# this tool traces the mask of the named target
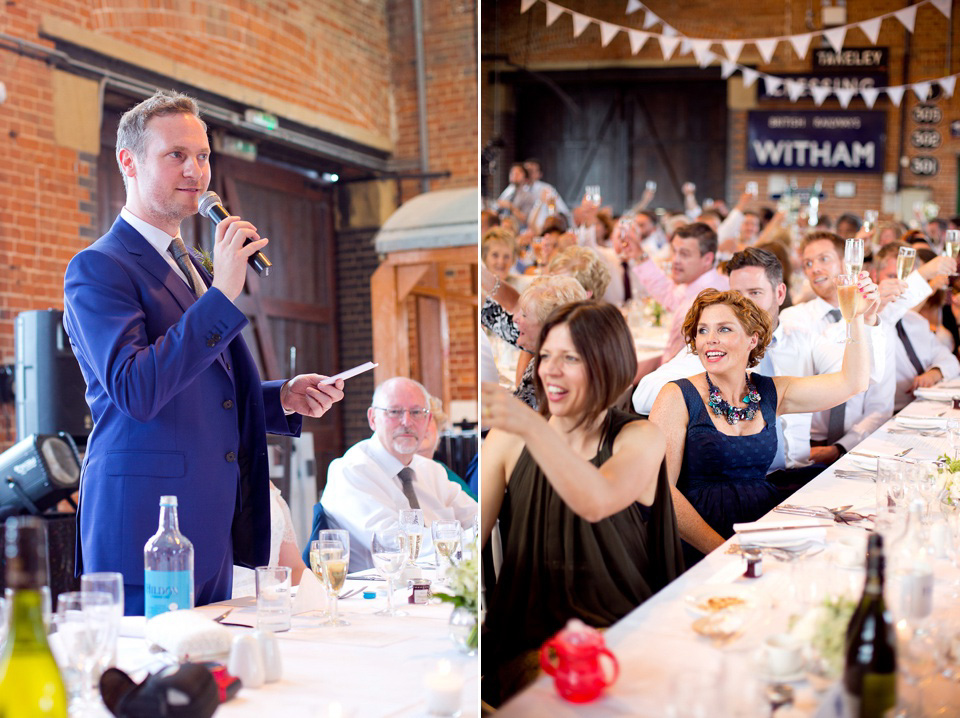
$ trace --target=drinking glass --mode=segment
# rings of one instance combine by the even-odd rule
[[[111,633],[108,639],[108,646],[98,667],[97,674],[102,674],[107,668],[116,665],[116,649],[124,608],[123,576],[118,572],[96,572],[98,573],[82,574],[80,581],[81,591],[105,593],[111,597],[114,613]],[[99,681],[99,675],[94,675],[94,680]]]
[[[653,180],[648,180],[645,184],[645,189],[654,193],[657,189],[657,182]]]
[[[399,510],[399,527],[407,536],[408,562],[411,566],[415,563],[419,556],[422,544],[424,530],[425,524],[422,510],[418,509]]]
[[[758,183],[755,181],[747,181],[745,189],[746,193],[751,195],[756,198],[758,195]]]
[[[912,272],[916,255],[916,249],[909,247],[900,247],[897,259],[897,279],[904,280]]]
[[[853,343],[852,332],[852,323],[858,309],[859,299],[859,293],[856,276],[852,274],[842,274],[837,276],[836,280],[840,312],[846,323],[846,336],[840,343]]]
[[[864,210],[864,223],[863,227],[865,231],[870,232],[875,228],[878,220],[879,214],[877,210]]]
[[[282,632],[290,630],[292,605],[291,594],[291,572],[289,567],[283,566],[262,566],[256,568],[257,624],[257,630],[277,632]]]
[[[83,710],[95,708],[100,702],[99,691],[94,689],[93,674],[107,649],[113,623],[114,610],[112,596],[101,592],[78,591],[59,594],[57,604],[57,610],[54,620],[57,630],[58,639],[63,648],[62,659],[67,662],[66,668],[75,670],[81,676],[81,686],[76,705],[71,706],[71,715]]]
[[[349,564],[350,547],[349,542],[349,533],[345,530],[321,530],[318,535],[320,544],[319,555],[325,585],[331,599],[330,618],[324,625],[337,626],[346,626],[350,623],[339,618],[338,609],[339,594],[344,584]]]
[[[432,523],[431,529],[435,558],[435,563],[438,570],[438,577],[442,580],[445,569],[456,564],[461,549],[462,535],[462,529],[459,520],[437,520]]]
[[[940,488],[940,479],[937,466],[935,462],[916,461],[914,465],[911,484],[916,494],[924,503],[924,517],[930,517],[934,507],[934,503],[939,500]]]
[[[944,254],[949,257],[955,260],[960,259],[960,230],[948,230],[945,232],[944,245]],[[956,276],[956,269],[949,276]]]
[[[864,258],[864,243],[862,239],[854,238],[849,238],[845,240],[844,253],[844,264],[846,273],[858,278],[863,266]]]
[[[586,205],[598,208],[601,203],[600,185],[588,185],[585,187],[584,202]]]
[[[407,537],[404,531],[397,527],[374,532],[371,543],[371,552],[374,565],[378,571],[387,581],[387,608],[377,612],[377,615],[396,616],[403,616],[407,613],[396,611],[393,604],[394,581],[402,573],[408,553],[407,546]]]
[[[877,497],[877,514],[878,518],[883,514],[898,508],[905,509],[906,503],[904,491],[907,480],[907,474],[912,468],[912,461],[903,457],[881,456],[878,460],[876,487]]]
[[[960,422],[956,419],[949,419],[946,424],[946,429],[950,447],[950,458],[953,459],[960,457]]]

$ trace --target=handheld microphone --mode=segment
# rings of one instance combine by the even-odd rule
[[[200,214],[209,218],[215,226],[228,217],[228,213],[224,208],[218,195],[212,191],[207,191],[200,197],[198,210]],[[272,264],[260,250],[248,257],[248,264],[261,276],[268,276]],[[253,241],[248,238],[243,244],[246,245]]]

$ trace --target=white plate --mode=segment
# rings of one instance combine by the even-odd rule
[[[853,454],[847,454],[851,460],[853,464],[855,464],[857,468],[869,471],[876,471],[877,467],[877,456],[864,456]]]
[[[806,671],[804,666],[796,671],[788,674],[774,674],[769,671],[769,668],[761,663],[756,667],[758,678],[763,681],[770,683],[788,683],[801,681],[806,678]]]
[[[723,610],[737,609],[738,610],[751,608],[753,604],[753,592],[750,588],[733,584],[716,584],[702,586],[686,594],[684,598],[684,603],[690,613],[697,616],[715,615]],[[724,599],[737,599],[733,604],[723,609]]]
[[[741,534],[739,537],[741,547],[758,548],[781,548],[786,549],[793,548],[810,543],[823,543],[823,541],[816,538],[812,538],[805,529],[804,534],[793,538],[788,535],[796,532],[785,531],[779,532],[773,540],[768,538],[774,532],[764,533],[765,538],[762,542],[752,543],[749,538],[750,534]]]
[[[894,419],[897,425],[905,428],[921,430],[933,430],[946,428],[946,419],[938,417],[898,416]]]

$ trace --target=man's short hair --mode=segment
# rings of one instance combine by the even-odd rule
[[[829,241],[833,244],[839,258],[843,259],[845,240],[835,233],[827,230],[816,230],[808,234],[804,239],[800,248],[800,254],[802,255],[806,248],[813,242],[825,240]]]
[[[540,162],[537,158],[529,158],[525,160],[524,160],[523,164],[526,165],[531,164],[535,165],[539,168],[543,168]]]
[[[378,406],[382,408],[382,402],[383,396],[389,386],[401,380],[412,383],[422,391],[424,399],[424,408],[430,408],[430,395],[426,388],[419,382],[413,379],[398,376],[389,378],[382,382],[376,387],[372,397],[371,407]]]
[[[546,218],[541,229],[541,236],[553,232],[561,234],[567,231],[567,224],[565,218],[561,215],[551,215]]]
[[[155,117],[160,117],[178,114],[190,114],[199,119],[205,131],[207,127],[200,117],[199,107],[194,99],[185,94],[174,91],[158,90],[154,95],[139,103],[122,115],[117,130],[116,156],[125,184],[127,180],[119,156],[121,150],[128,149],[139,161],[144,158],[146,146],[146,134],[148,122]]]
[[[843,213],[837,220],[836,225],[839,229],[840,223],[846,223],[855,227],[858,232],[862,224],[861,219],[856,215],[852,213]]]
[[[511,172],[514,167],[518,167],[523,173],[525,178],[529,180],[529,172],[522,162],[514,162],[510,168]]]
[[[909,248],[908,244],[898,241],[894,241],[882,246],[877,252],[875,256],[875,266],[878,270],[882,266],[884,262],[891,258],[896,259],[901,248]]]
[[[937,225],[941,232],[941,233],[945,232],[948,228],[948,224],[947,220],[939,217],[929,220],[928,225],[933,224]]]
[[[775,291],[783,281],[783,268],[781,262],[773,252],[764,249],[749,247],[737,252],[726,262],[725,271],[728,276],[737,270],[748,267],[761,267]]]
[[[655,212],[648,210],[641,210],[637,212],[636,211],[635,216],[639,216],[642,215],[646,217],[656,226],[659,220]]]
[[[695,222],[678,227],[674,236],[685,239],[690,238],[696,238],[698,241],[699,251],[701,256],[710,253],[716,254],[718,246],[717,234],[710,226],[702,222]]]

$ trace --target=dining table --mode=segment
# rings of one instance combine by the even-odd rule
[[[347,578],[341,593],[367,588],[340,601],[339,615],[351,625],[330,627],[322,610],[313,610],[293,615],[289,631],[275,633],[281,653],[282,679],[256,688],[242,687],[234,698],[220,705],[215,715],[225,718],[334,718],[417,717],[428,716],[428,674],[445,671],[456,682],[462,681],[459,715],[469,718],[479,715],[479,666],[476,656],[463,653],[448,636],[452,605],[433,599],[425,604],[409,603],[410,590],[404,586],[394,592],[395,607],[407,614],[402,616],[380,616],[375,613],[386,607],[385,582],[371,571],[357,578]],[[156,653],[145,639],[144,617],[124,617],[117,652],[117,666],[138,681],[174,660],[166,653]],[[253,632],[256,624],[256,598],[244,597],[192,609],[213,619],[232,609],[222,622],[234,636]],[[432,569],[423,569],[426,577],[436,579]],[[369,592],[376,592],[375,598],[363,598]]]
[[[810,651],[810,616],[822,616],[827,599],[858,602],[864,586],[866,538],[875,525],[869,520],[841,522],[828,513],[820,519],[787,514],[774,509],[749,528],[818,524],[821,540],[794,552],[762,552],[760,577],[747,577],[747,558],[738,547],[750,534],[737,534],[601,634],[616,659],[620,674],[599,698],[588,703],[574,704],[560,697],[551,677],[544,674],[503,706],[498,714],[504,718],[548,715],[555,718],[627,716],[791,716],[838,717],[844,715],[839,682]],[[921,631],[898,616],[896,585],[891,576],[891,553],[896,551],[896,541],[888,538],[886,600],[896,622],[899,647],[898,691],[905,716],[960,716],[960,573],[956,553],[934,561],[933,608]],[[783,502],[792,506],[843,508],[860,516],[875,517],[877,512],[876,457],[900,454],[922,462],[955,453],[958,441],[946,429],[946,421],[960,416],[947,390],[936,400],[916,400]],[[708,638],[693,629],[707,596],[742,595],[746,604],[735,629]],[[764,643],[771,635],[788,633],[806,642],[803,666],[789,675],[771,675]],[[954,547],[960,539],[960,524],[947,508],[936,505],[930,509],[933,520],[953,526]],[[952,669],[943,670],[942,656],[952,656]],[[841,642],[845,624],[832,631]],[[790,701],[782,701],[784,684]]]

